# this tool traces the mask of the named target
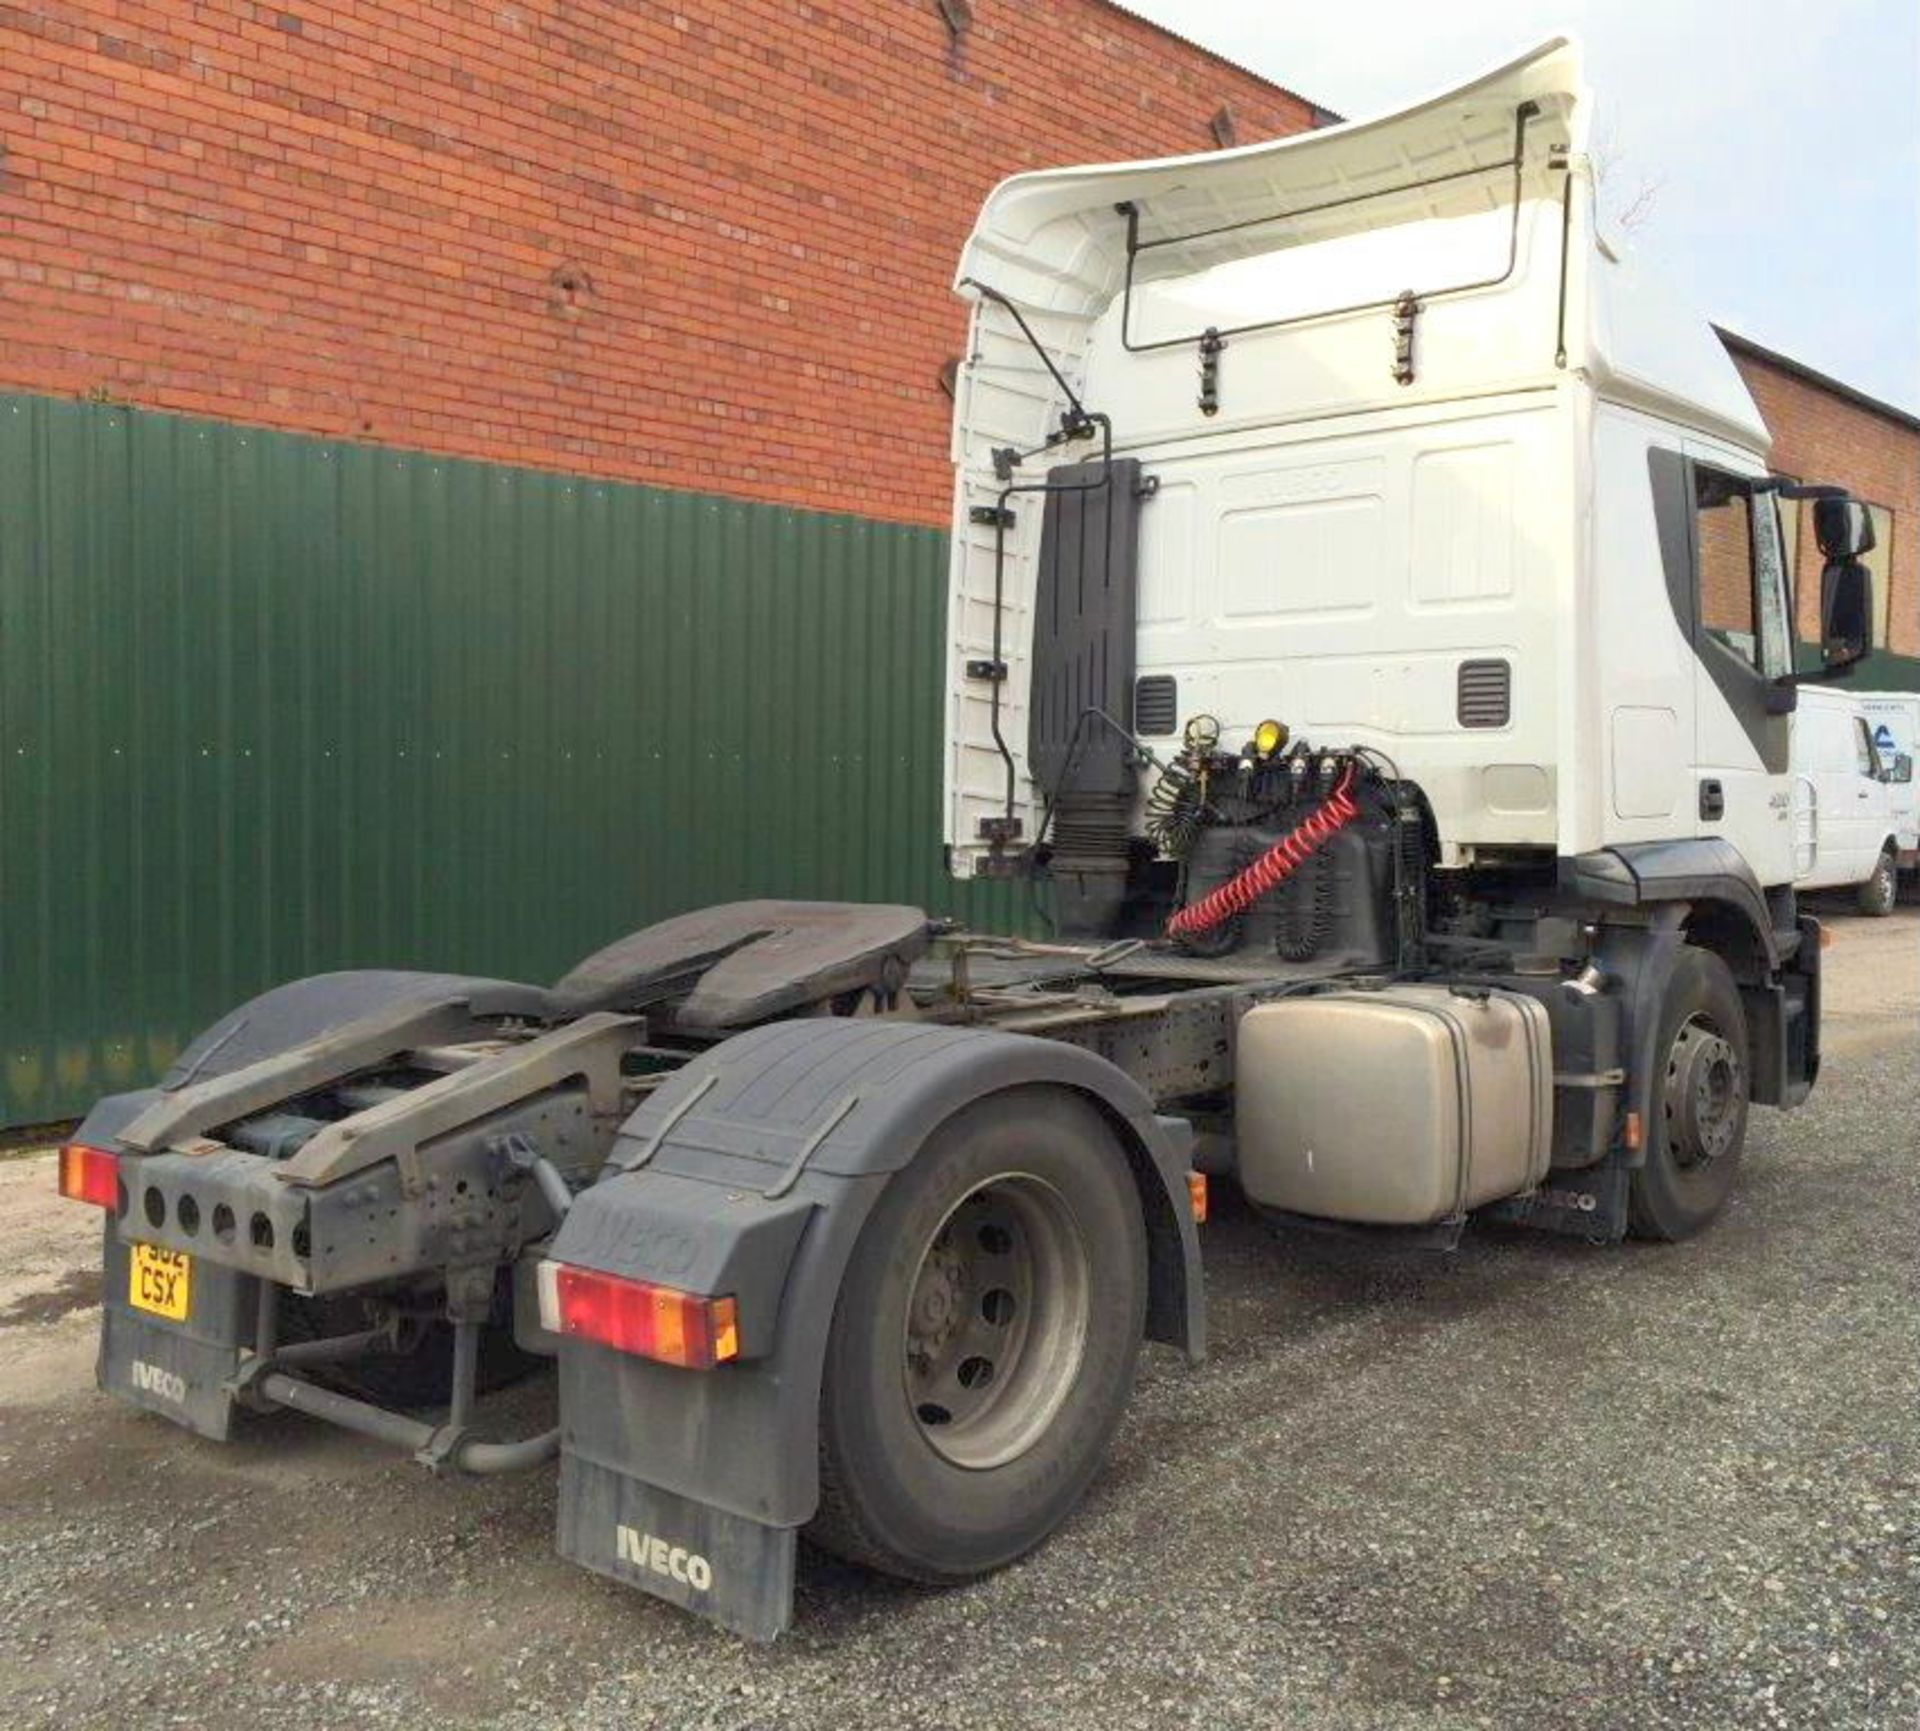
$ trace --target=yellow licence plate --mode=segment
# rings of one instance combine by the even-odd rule
[[[170,1320],[183,1321],[189,1316],[192,1272],[192,1258],[189,1254],[142,1243],[133,1244],[129,1283],[129,1299],[134,1307]]]

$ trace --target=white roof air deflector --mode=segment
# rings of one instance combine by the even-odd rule
[[[959,278],[986,281],[1029,309],[1092,317],[1132,285],[1183,276],[1256,255],[1417,222],[1488,212],[1528,198],[1559,196],[1558,164],[1585,142],[1577,51],[1562,38],[1467,85],[1386,117],[1208,155],[1025,174],[1006,181],[990,195],[962,257]],[[1524,160],[1515,174],[1516,130],[1525,107]],[[1133,206],[1131,222],[1116,207]]]
[[[1514,110],[1510,151],[1497,161],[1472,162],[1394,185],[1351,192],[1318,203],[1278,210],[1201,229],[1142,239],[1145,214],[1132,200],[1117,207],[1127,224],[1120,336],[1123,347],[1135,353],[1190,344],[1204,335],[1223,338],[1392,304],[1398,291],[1327,307],[1218,327],[1143,334],[1134,327],[1134,292],[1137,286],[1230,265],[1247,256],[1247,243],[1257,240],[1260,253],[1371,230],[1326,225],[1352,224],[1354,206],[1375,204],[1374,222],[1383,227],[1456,214],[1479,213],[1495,206],[1502,196],[1510,211],[1502,260],[1490,260],[1488,273],[1469,281],[1421,283],[1410,279],[1402,287],[1424,299],[1494,287],[1509,279],[1517,261],[1520,212],[1528,170],[1529,125],[1540,116],[1539,104],[1528,98]]]

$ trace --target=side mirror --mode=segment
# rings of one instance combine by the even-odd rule
[[[1829,672],[1848,667],[1863,659],[1871,651],[1873,609],[1872,574],[1856,557],[1832,556],[1821,573],[1821,652],[1823,667]],[[1871,530],[1869,525],[1867,542],[1871,545]]]
[[[1867,506],[1857,500],[1842,496],[1815,499],[1813,509],[1813,520],[1816,542],[1823,557],[1829,560],[1853,560],[1874,549],[1876,542],[1871,514]]]
[[[1911,783],[1913,776],[1913,760],[1910,754],[1902,752],[1894,755],[1891,776],[1893,784],[1904,785]]]

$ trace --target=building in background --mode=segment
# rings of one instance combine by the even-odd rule
[[[943,524],[951,488],[942,371],[963,345],[965,310],[950,291],[955,258],[989,187],[1022,168],[1193,151],[1287,134],[1326,118],[1307,103],[1102,0],[738,0],[723,6],[604,0],[296,0],[178,5],[46,0],[0,14],[0,213],[8,238],[0,259],[0,387],[130,403],[278,429],[924,524]]]
[[[51,1119],[156,1073],[199,1025],[272,980],[341,966],[410,964],[546,979],[607,938],[690,904],[763,893],[902,899],[1017,922],[1007,890],[958,895],[942,870],[938,801],[949,408],[944,382],[965,338],[952,267],[987,188],[1023,167],[1202,150],[1291,132],[1330,118],[1299,98],[1099,0],[732,0],[723,7],[622,0],[207,0],[199,5],[41,0],[0,20],[0,524],[0,1123]]]

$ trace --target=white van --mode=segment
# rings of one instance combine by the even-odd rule
[[[1875,747],[1883,764],[1892,766],[1893,774],[1890,788],[1901,870],[1910,884],[1920,876],[1920,784],[1914,780],[1914,759],[1920,756],[1920,693],[1906,692],[1862,693],[1859,700],[1873,733]]]
[[[1793,803],[1796,889],[1854,888],[1861,911],[1881,917],[1892,912],[1897,892],[1900,841],[1894,815],[1892,758],[1883,764],[1862,699],[1848,693],[1811,686],[1801,688],[1792,727]]]

